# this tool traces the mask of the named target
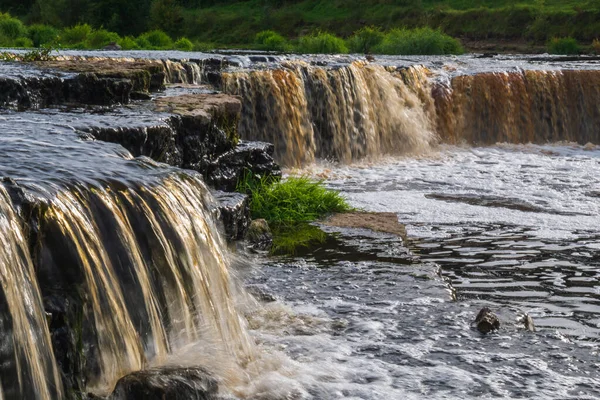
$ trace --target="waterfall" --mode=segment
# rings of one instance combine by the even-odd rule
[[[62,397],[62,386],[54,356],[40,292],[22,226],[10,203],[10,199],[4,187],[0,186],[0,328],[1,335],[0,356],[0,399],[20,398],[50,400]]]
[[[564,141],[600,143],[600,108],[597,103],[600,96],[600,71],[578,70],[546,71],[531,71],[475,74],[455,77],[449,86],[438,86],[433,90],[437,111],[438,133],[444,141],[451,143],[465,142],[469,144],[486,145],[499,142],[520,143],[543,143]]]
[[[242,96],[244,104],[239,128],[241,136],[246,139],[272,142],[275,146],[275,155],[279,161],[288,166],[297,166],[312,162],[317,158],[348,162],[366,157],[375,157],[385,154],[404,154],[425,151],[435,139],[435,118],[426,69],[422,67],[411,67],[405,70],[358,62],[345,66],[333,68],[316,67],[300,62],[283,63],[280,69],[222,73],[222,84],[224,92]]]
[[[109,394],[120,377],[148,366],[160,366],[173,354],[192,344],[206,347],[206,359],[193,360],[213,372],[238,373],[255,355],[254,345],[246,330],[245,320],[236,308],[236,293],[228,266],[228,254],[211,215],[212,197],[199,177],[177,173],[144,185],[118,183],[100,184],[93,187],[78,185],[63,188],[46,200],[35,202],[26,206],[32,228],[29,242],[21,229],[17,216],[4,189],[0,190],[0,276],[1,288],[0,331],[4,337],[11,337],[0,348],[2,374],[0,378],[2,398],[61,399],[63,383],[69,390],[88,391],[103,395]],[[82,376],[83,388],[72,380],[61,382],[55,358],[64,372]],[[208,354],[218,355],[218,366],[212,367]],[[241,381],[236,377],[220,376],[226,382]],[[47,307],[51,328],[47,325],[43,306]]]

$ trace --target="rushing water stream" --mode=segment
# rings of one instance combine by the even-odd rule
[[[63,399],[74,389],[107,396],[121,376],[143,368],[166,366],[202,366],[219,380],[221,397],[258,399],[551,398],[591,399],[600,397],[600,230],[600,135],[600,66],[593,60],[522,59],[508,56],[489,61],[472,57],[383,57],[372,64],[353,56],[214,55],[176,53],[88,53],[99,57],[123,56],[151,58],[165,70],[165,83],[179,83],[159,95],[223,92],[239,95],[244,105],[239,128],[244,139],[273,141],[279,162],[325,180],[326,185],[343,193],[353,206],[369,211],[393,212],[407,228],[408,238],[358,229],[322,227],[329,235],[324,243],[290,257],[232,258],[212,218],[213,199],[199,175],[133,155],[118,144],[92,141],[91,131],[106,129],[125,136],[159,130],[166,138],[176,134],[168,113],[153,113],[148,101],[115,108],[60,108],[0,112],[0,175],[5,178],[0,188],[0,399]],[[67,79],[74,74],[5,64],[2,79]],[[503,327],[498,332],[482,336],[471,323],[483,305],[499,314]],[[240,288],[236,275],[252,289],[277,299],[259,306]],[[525,313],[533,318],[537,331],[529,332],[516,320]],[[214,86],[197,86],[209,79]]]

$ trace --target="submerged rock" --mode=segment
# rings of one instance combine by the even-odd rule
[[[216,379],[203,369],[198,367],[187,368],[183,367],[163,367],[134,372],[121,378],[117,383],[114,392],[109,396],[110,400],[185,400],[193,399],[200,400],[209,400],[217,398],[218,384]]]
[[[497,316],[489,309],[489,308],[485,307],[481,309],[476,317],[475,321],[477,328],[481,333],[486,334],[493,331],[500,329],[500,322]]]
[[[271,231],[267,222],[265,219],[256,219],[251,222],[245,237],[249,244],[249,247],[253,250],[267,251],[270,250],[273,244],[273,237]]]

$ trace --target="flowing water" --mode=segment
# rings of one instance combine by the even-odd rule
[[[244,106],[239,128],[243,138],[273,141],[279,162],[325,179],[327,185],[342,192],[354,206],[371,211],[394,212],[407,227],[408,239],[363,230],[322,227],[330,234],[325,243],[293,257],[253,260],[258,267],[247,269],[248,259],[239,258],[236,269],[212,219],[210,193],[197,175],[171,168],[145,157],[135,158],[119,145],[91,140],[91,130],[113,129],[125,134],[153,129],[169,131],[168,114],[153,114],[146,103],[112,109],[57,109],[0,113],[0,176],[8,177],[0,187],[0,334],[0,399],[59,399],[72,389],[108,394],[119,377],[136,370],[160,365],[201,365],[221,381],[221,394],[228,398],[282,399],[519,398],[599,398],[600,285],[599,178],[600,67],[596,60],[502,57],[489,61],[472,57],[382,57],[370,64],[356,56],[301,56],[229,54],[64,52],[68,56],[150,58],[165,70],[166,83],[183,83],[165,94],[220,90],[241,96]],[[484,336],[471,327],[475,314],[486,305],[501,317],[501,331]],[[65,78],[72,74],[2,65],[4,79]],[[252,288],[277,297],[276,301],[257,307],[231,277],[239,273]],[[530,333],[516,319],[527,312],[538,328]],[[222,75],[214,88],[196,86],[214,80],[215,71]],[[77,382],[61,375],[61,371],[79,377]]]

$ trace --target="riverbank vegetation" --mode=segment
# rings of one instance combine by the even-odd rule
[[[273,234],[273,252],[290,254],[300,247],[306,247],[312,244],[323,242],[327,236],[320,229],[310,224],[328,214],[333,213],[350,211],[352,209],[343,197],[337,192],[326,188],[321,181],[315,181],[305,177],[291,177],[281,180],[270,177],[258,178],[248,172],[238,184],[237,191],[248,194],[250,198],[250,205],[251,215],[253,219],[261,218],[266,220]]]
[[[0,46],[35,47],[52,42],[68,48],[97,48],[115,41],[125,49],[162,49],[201,50],[237,47],[255,49],[266,48],[281,51],[316,52],[380,52],[408,54],[412,52],[458,53],[457,46],[447,38],[459,38],[469,48],[485,48],[492,51],[495,45],[543,51],[552,39],[570,37],[579,42],[583,51],[592,50],[591,44],[600,34],[600,0],[369,0],[134,0],[128,1],[104,0],[0,0]],[[367,41],[388,35],[388,40],[382,40],[376,45],[369,45]],[[257,34],[264,31],[275,33],[257,40]],[[156,37],[157,30],[163,31],[169,39]],[[369,32],[363,30],[368,27],[378,27]],[[357,38],[358,31],[364,34]]]

